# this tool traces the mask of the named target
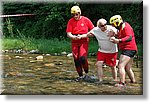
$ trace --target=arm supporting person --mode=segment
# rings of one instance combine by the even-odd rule
[[[132,39],[132,35],[128,36],[127,36],[121,39],[117,39],[113,37],[110,38],[110,41],[114,43],[125,42],[130,42]]]
[[[111,42],[116,44],[122,41],[121,39],[118,39],[114,37],[111,37],[110,40]]]
[[[121,39],[123,43],[124,42],[130,42],[132,39],[132,35],[128,35],[130,36],[127,36]]]
[[[81,38],[77,36],[72,34],[71,32],[67,32],[67,35],[70,39],[77,40]]]
[[[93,37],[94,35],[90,32],[89,32],[86,34],[79,35],[80,38],[84,38]]]

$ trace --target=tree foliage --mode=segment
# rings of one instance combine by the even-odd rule
[[[139,41],[142,41],[143,35],[143,2],[139,3],[129,2],[131,3],[81,3],[83,2],[77,3],[34,3],[36,2],[30,3],[8,3],[8,2],[3,4],[3,14],[7,15],[10,14],[36,14],[33,16],[28,16],[14,17],[4,18],[3,21],[3,32],[5,37],[15,37],[19,36],[18,30],[22,35],[23,35],[27,37],[31,37],[39,39],[40,38],[44,38],[48,39],[55,38],[60,38],[58,39],[66,38],[66,31],[65,33],[67,23],[70,18],[71,18],[70,9],[75,4],[79,5],[82,11],[82,15],[87,17],[90,18],[94,25],[96,26],[97,19],[104,18],[108,21],[109,24],[109,18],[114,15],[118,14],[122,16],[123,20],[129,22],[133,28],[136,36]],[[8,30],[8,27],[12,27],[10,28]]]

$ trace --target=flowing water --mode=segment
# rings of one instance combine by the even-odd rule
[[[58,56],[42,55],[43,58],[39,59],[37,59],[38,54],[5,54],[0,56],[3,58],[3,73],[1,77],[3,80],[3,85],[5,86],[1,87],[5,90],[1,94],[8,95],[12,94],[21,95],[27,95],[25,94],[32,95],[38,94],[45,95],[113,95],[111,94],[118,95],[142,95],[143,93],[143,82],[142,75],[143,69],[142,62],[138,60],[138,69],[136,63],[133,64],[133,71],[134,71],[137,82],[133,84],[129,83],[129,79],[130,78],[126,77],[127,85],[125,88],[121,88],[115,87],[113,82],[112,81],[111,69],[108,67],[103,68],[104,70],[104,80],[108,81],[108,83],[100,85],[95,83],[97,80],[97,75],[95,63],[96,61],[96,56],[88,58],[89,62],[89,75],[94,77],[94,81],[88,82],[83,81],[81,82],[76,82],[75,79],[78,76],[74,66],[73,58],[72,57],[62,56]]]

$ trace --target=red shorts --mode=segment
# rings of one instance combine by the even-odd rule
[[[98,50],[97,57],[97,61],[104,61],[105,64],[109,66],[113,66],[112,67],[116,65],[116,62],[118,53],[117,52],[115,53],[107,53],[99,52]]]

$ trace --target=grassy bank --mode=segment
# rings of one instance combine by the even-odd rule
[[[41,53],[60,53],[64,51],[67,52],[71,52],[71,46],[70,39],[65,40],[51,39],[52,40],[44,39],[30,39],[32,38],[20,39],[6,38],[2,40],[2,45],[4,50],[17,49],[30,50],[34,50],[38,49],[40,52]],[[98,46],[97,42],[94,38],[90,38],[89,51],[89,53],[93,53],[97,52]],[[138,55],[142,56],[143,54],[143,48],[142,44],[138,44]]]
[[[2,45],[4,50],[18,49],[29,50],[34,50],[38,49],[41,53],[60,53],[64,51],[67,52],[71,52],[71,43],[69,39],[65,40],[51,39],[52,40],[44,39],[30,39],[32,38],[24,39],[16,39],[8,38],[6,39],[7,38],[3,39]],[[97,42],[95,42],[95,41],[91,39],[89,50],[89,52],[96,52],[98,47]]]

